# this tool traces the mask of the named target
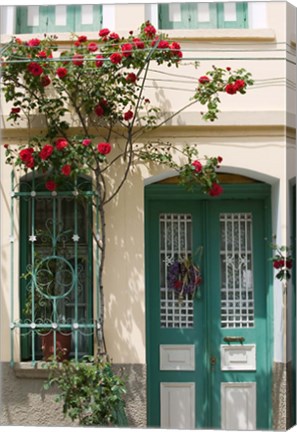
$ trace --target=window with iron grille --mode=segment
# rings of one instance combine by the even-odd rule
[[[248,6],[246,2],[228,2],[212,3],[199,2],[195,3],[170,3],[159,4],[159,29],[208,29],[231,28],[237,29],[242,28],[248,28]]]
[[[45,335],[51,335],[53,348],[51,355],[60,355],[60,335],[67,337],[69,342],[68,355],[78,358],[84,355],[93,353],[93,344],[97,323],[93,313],[94,295],[94,274],[97,270],[93,268],[93,206],[95,194],[90,179],[80,178],[76,183],[66,182],[56,191],[50,192],[44,188],[44,179],[25,176],[12,194],[12,199],[19,202],[20,232],[20,320],[13,320],[13,330],[19,329],[21,345],[21,361],[35,361],[45,359],[44,344]]]
[[[34,6],[23,6],[17,7],[16,26],[16,33],[20,34],[27,33],[41,33],[64,32],[93,31],[98,31],[102,26],[102,5],[98,4],[94,5],[86,5],[68,5]]]

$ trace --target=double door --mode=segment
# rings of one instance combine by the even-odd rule
[[[270,427],[270,406],[271,342],[269,345],[269,324],[267,320],[267,300],[268,296],[266,247],[265,200],[258,200],[157,200],[149,201],[147,212],[146,264],[147,282],[146,286],[148,390],[148,426],[177,429],[216,428],[242,430],[252,430]],[[185,258],[189,258],[200,268],[202,280],[193,298],[191,293],[179,294],[170,281],[174,262],[182,263]]]

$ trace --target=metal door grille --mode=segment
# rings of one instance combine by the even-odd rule
[[[254,290],[253,283],[252,252],[252,215],[249,213],[224,213],[220,215],[221,239],[220,255],[221,275],[221,327],[228,328],[241,328],[254,326]]]
[[[188,328],[193,327],[193,319],[194,315],[193,302],[191,295],[186,294],[181,302],[178,298],[178,295],[171,289],[167,287],[167,275],[168,265],[180,257],[187,256],[191,256],[192,252],[192,219],[190,214],[170,214],[160,214],[160,305],[160,309],[161,327],[170,328]]]

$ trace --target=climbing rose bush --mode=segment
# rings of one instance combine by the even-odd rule
[[[181,183],[190,189],[199,187],[207,194],[215,198],[223,192],[217,174],[223,160],[221,155],[200,157],[198,146],[192,145],[175,146],[160,139],[149,139],[148,132],[155,130],[178,113],[170,113],[166,119],[160,109],[152,104],[146,94],[146,84],[151,65],[166,67],[178,67],[183,60],[182,48],[179,42],[170,40],[165,34],[159,33],[151,23],[146,21],[135,34],[132,30],[126,38],[107,28],[99,30],[97,40],[89,40],[85,34],[73,35],[72,42],[67,48],[61,49],[56,36],[46,36],[42,39],[33,38],[27,42],[15,37],[2,49],[1,70],[1,90],[11,109],[7,120],[17,128],[26,125],[28,141],[20,146],[9,146],[5,143],[6,162],[22,172],[33,171],[36,176],[41,176],[49,193],[55,194],[69,180],[75,181],[80,174],[91,175],[97,194],[94,205],[99,205],[100,232],[93,236],[100,251],[99,278],[101,282],[105,260],[106,240],[105,205],[115,198],[125,183],[131,170],[139,163],[157,164],[176,171]],[[190,103],[199,105],[197,111],[205,108],[201,115],[205,121],[213,121],[218,117],[221,94],[227,97],[241,97],[253,83],[250,73],[243,69],[220,68],[213,66],[212,70],[198,76]],[[104,334],[104,305],[102,296],[100,322]],[[179,113],[186,107],[181,107]]]
[[[170,149],[158,141],[155,145],[142,144],[136,148],[132,130],[140,126],[144,132],[158,126],[159,108],[152,106],[145,94],[145,81],[150,63],[154,62],[158,65],[179,66],[183,56],[180,44],[170,40],[147,21],[141,26],[138,35],[131,31],[128,37],[124,38],[106,28],[99,30],[97,41],[91,41],[84,35],[74,35],[70,49],[61,51],[56,37],[34,38],[24,43],[18,38],[13,38],[5,53],[2,65],[2,85],[6,101],[12,103],[9,119],[16,125],[23,116],[30,122],[35,115],[45,117],[46,126],[42,134],[31,136],[27,144],[16,149],[6,148],[7,162],[16,167],[41,173],[52,183],[45,183],[51,190],[63,183],[63,178],[75,177],[83,173],[96,172],[97,185],[104,189],[103,171],[114,163],[114,158],[119,159],[118,153],[113,157],[115,146],[114,139],[120,137],[126,142],[122,156],[127,162],[127,172],[135,159],[155,162],[176,169],[184,184],[200,184],[205,191],[213,196],[218,196],[222,191],[217,179],[216,172],[219,162],[216,157],[200,159],[198,151],[187,147],[178,150],[181,154],[184,166],[173,161]],[[238,93],[244,94],[252,81],[250,74],[243,69],[232,71],[229,67],[225,69],[215,68],[197,79],[197,86],[193,90],[193,98],[208,108],[203,115],[204,120],[215,120],[219,111],[220,93],[231,95]],[[72,123],[79,126],[79,133],[75,136],[71,132]],[[120,132],[114,133],[119,128]]]

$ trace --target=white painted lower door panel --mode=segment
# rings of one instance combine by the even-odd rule
[[[195,383],[187,383],[173,382],[167,383],[161,382],[160,387],[161,413],[161,428],[180,429],[195,429]]]
[[[221,428],[224,430],[256,430],[256,382],[238,382],[234,383],[230,382],[225,383],[221,383],[221,415],[222,421]]]

